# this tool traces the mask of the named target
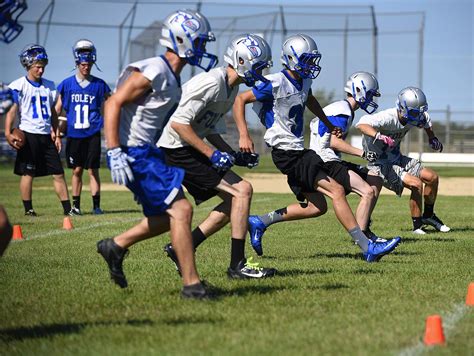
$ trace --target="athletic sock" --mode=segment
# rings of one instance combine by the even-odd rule
[[[353,241],[361,248],[363,252],[367,252],[369,243],[370,241],[366,236],[361,230],[359,226],[356,226],[356,227],[348,231]]]
[[[266,227],[278,222],[283,221],[283,218],[284,214],[287,214],[287,207],[279,209],[276,210],[263,215],[259,216],[260,220],[264,223]]]
[[[196,250],[199,245],[206,240],[207,237],[206,237],[200,229],[201,228],[197,227],[192,231],[192,238],[194,250]]]
[[[92,196],[93,205],[93,209],[101,208],[100,207],[100,194],[95,194],[97,195]]]
[[[433,216],[434,210],[434,204],[429,204],[425,203],[424,205],[424,209],[423,216],[425,218],[429,218]]]
[[[33,210],[32,201],[33,200],[23,200],[23,204],[24,206],[25,212],[27,212],[31,210]]]
[[[72,197],[73,199],[73,204],[72,204],[74,208],[78,208],[76,209],[80,210],[80,196],[74,196]]]
[[[244,248],[245,250],[245,240],[243,239],[239,239],[231,238],[231,257],[230,268],[235,269],[241,260],[245,258]]]
[[[62,207],[63,207],[64,215],[68,215],[71,210],[71,204],[69,200],[63,200],[65,201],[61,201]]]
[[[412,217],[413,225],[413,230],[416,230],[422,227],[422,218],[420,217]]]

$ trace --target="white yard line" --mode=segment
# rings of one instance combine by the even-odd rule
[[[446,340],[447,345],[449,345],[449,335],[454,331],[456,327],[458,322],[463,318],[469,309],[464,303],[455,304],[453,310],[449,314],[442,316],[443,325],[443,329]],[[424,354],[429,352],[434,347],[428,347],[424,345],[423,341],[419,341],[418,343],[410,347],[406,348],[402,350],[397,354],[400,356],[415,356]],[[421,335],[421,339],[424,337]]]

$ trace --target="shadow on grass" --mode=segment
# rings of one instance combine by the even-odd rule
[[[373,274],[384,274],[384,272],[383,270],[365,269],[361,268],[354,271],[354,274],[364,275]]]
[[[10,341],[19,340],[40,338],[51,337],[57,335],[63,335],[79,333],[84,329],[88,327],[101,326],[109,327],[110,326],[124,325],[133,326],[151,325],[154,323],[150,320],[147,319],[143,320],[112,321],[102,322],[91,322],[77,323],[61,324],[39,325],[31,327],[21,327],[9,329],[0,329],[0,340],[8,342]]]
[[[314,255],[313,254],[312,258],[337,258],[350,259],[354,259],[358,260],[363,258],[361,253],[318,253]]]
[[[320,269],[313,270],[293,269],[282,271],[279,270],[277,274],[278,277],[294,277],[300,275],[309,275],[324,274],[328,274],[333,272],[333,270],[331,269],[324,269],[320,268]]]
[[[318,286],[317,289],[322,289],[327,291],[343,289],[348,289],[349,287],[350,286],[340,283],[331,283],[320,286]]]
[[[263,286],[265,285],[253,285],[251,286],[241,286],[234,288],[230,290],[226,290],[214,291],[214,294],[218,297],[242,296],[249,295],[264,295],[273,293],[278,291],[287,289],[287,287]]]
[[[453,242],[456,240],[453,238],[431,237],[421,237],[417,238],[413,237],[408,237],[406,238],[402,238],[402,239],[401,243],[404,244],[409,243],[428,242],[433,242],[431,241],[438,242]]]

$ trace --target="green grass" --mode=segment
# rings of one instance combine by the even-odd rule
[[[6,206],[12,223],[21,224],[26,240],[11,243],[0,263],[0,354],[17,355],[153,355],[164,354],[339,355],[390,355],[418,345],[423,335],[425,318],[435,313],[450,320],[454,310],[464,303],[468,284],[474,281],[473,197],[439,197],[436,211],[454,230],[447,234],[433,232],[424,237],[412,236],[407,199],[382,195],[374,215],[374,230],[383,236],[401,235],[405,241],[394,254],[384,257],[380,263],[369,264],[360,259],[358,251],[336,220],[332,211],[317,219],[277,224],[269,228],[264,239],[264,257],[256,259],[263,265],[277,268],[280,274],[272,279],[257,281],[235,281],[227,279],[225,273],[229,260],[229,227],[214,235],[197,250],[197,263],[201,276],[220,290],[220,299],[208,302],[186,301],[179,298],[180,280],[161,248],[170,238],[166,235],[134,245],[124,264],[130,287],[124,291],[109,282],[106,264],[95,251],[96,241],[119,233],[132,226],[142,215],[129,192],[102,192],[103,207],[108,214],[101,216],[86,215],[73,218],[75,230],[62,231],[61,207],[51,188],[51,178],[35,180],[34,205],[40,216],[36,218],[24,218],[18,191],[18,179],[8,170],[0,169],[0,201]],[[433,355],[469,355],[474,349],[474,309],[462,308],[461,318],[447,331],[447,347],[430,350]],[[295,202],[291,195],[257,194],[252,205],[252,213],[261,213]],[[202,220],[218,200],[214,199],[196,208],[194,222]],[[90,199],[85,191],[83,198],[84,211],[91,210]],[[356,199],[350,195],[350,201],[354,206]],[[255,255],[247,246],[247,255]]]

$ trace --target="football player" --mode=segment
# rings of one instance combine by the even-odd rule
[[[264,221],[255,216],[249,218],[249,228],[251,243],[258,255],[262,255],[261,237],[267,226],[272,223],[321,216],[328,210],[323,193],[331,198],[337,218],[361,250],[366,261],[373,262],[394,250],[401,240],[397,237],[385,242],[372,242],[361,230],[346,200],[344,188],[326,173],[323,160],[312,150],[304,149],[304,124],[303,113],[306,106],[327,126],[328,131],[337,136],[341,135],[340,128],[333,125],[328,119],[316,98],[311,93],[312,80],[317,77],[321,69],[319,65],[321,55],[314,40],[305,34],[299,34],[288,37],[283,43],[281,58],[284,69],[280,72],[266,76],[265,81],[254,88],[239,95],[234,106],[234,116],[240,127],[246,126],[244,105],[255,102],[254,109],[267,129],[264,136],[266,143],[272,147],[272,158],[275,165],[288,179],[288,184],[300,202],[266,215]],[[252,150],[251,139],[247,132],[241,132],[240,147],[244,150]]]
[[[166,126],[158,144],[164,150],[168,164],[184,169],[185,175],[183,183],[198,205],[217,195],[222,201],[193,232],[193,244],[195,249],[207,238],[231,222],[231,258],[227,273],[229,278],[244,279],[257,279],[274,276],[276,269],[260,267],[245,256],[245,239],[249,210],[253,187],[230,169],[235,164],[253,166],[257,164],[257,154],[247,161],[242,153],[235,153],[220,135],[225,129],[224,115],[231,109],[241,84],[253,86],[257,80],[262,80],[262,70],[271,66],[271,50],[267,42],[258,35],[244,34],[233,37],[225,52],[224,59],[227,65],[196,76],[188,81],[183,88],[183,96],[176,110]],[[165,245],[165,251],[174,262],[179,271],[181,267],[177,263],[172,245]],[[205,143],[204,138],[211,144]]]
[[[191,10],[181,10],[172,13],[164,20],[160,42],[167,49],[164,55],[146,59],[129,64],[122,72],[118,80],[116,90],[105,103],[104,125],[107,148],[107,161],[114,182],[128,187],[133,193],[138,203],[142,205],[145,218],[135,226],[113,238],[105,239],[98,242],[97,249],[108,264],[111,279],[123,289],[128,285],[123,269],[123,261],[130,247],[136,243],[169,231],[181,268],[183,287],[181,294],[184,298],[206,299],[209,295],[196,270],[191,239],[192,206],[186,199],[181,186],[184,174],[183,170],[165,165],[163,151],[154,145],[161,134],[162,129],[177,106],[181,95],[180,73],[185,65],[190,64],[209,70],[215,65],[217,58],[205,50],[206,42],[215,40],[208,21],[201,13]]]
[[[96,63],[97,55],[95,46],[90,40],[80,39],[73,45],[73,53],[77,70],[76,74],[62,81],[58,86],[59,97],[55,108],[59,116],[62,112],[66,112],[67,122],[66,161],[68,168],[72,168],[72,187],[73,209],[77,215],[82,215],[80,208],[80,201],[83,182],[82,178],[84,169],[88,170],[93,205],[92,214],[103,214],[100,204],[100,178],[99,173],[101,153],[101,130],[103,126],[103,118],[101,113],[104,102],[110,94],[110,87],[101,79],[91,75],[92,66]],[[56,134],[61,138],[61,131]]]
[[[48,63],[48,57],[46,51],[42,46],[35,44],[30,44],[23,49],[19,56],[21,65],[27,70],[27,75],[12,82],[9,86],[13,93],[14,103],[7,114],[5,125],[5,135],[8,142],[17,152],[14,173],[20,176],[20,192],[26,216],[37,216],[32,203],[32,186],[34,178],[49,175],[53,176],[55,190],[61,202],[65,215],[76,215],[72,209],[64,176],[64,171],[60,160],[61,140],[55,135],[58,121],[54,106],[57,94],[55,86],[53,82],[43,78],[45,68]],[[26,139],[22,148],[17,145],[21,138],[11,132],[17,115],[20,119],[19,128],[24,132]]]
[[[376,151],[378,159],[368,163],[368,169],[383,178],[385,187],[393,191],[400,197],[405,186],[411,190],[410,203],[410,208],[413,224],[413,233],[418,234],[424,234],[423,225],[430,225],[440,232],[447,232],[451,230],[433,213],[438,190],[439,178],[435,171],[429,168],[423,167],[420,161],[401,154],[400,149],[400,143],[409,130],[414,127],[423,128],[428,135],[430,147],[436,151],[442,152],[443,146],[433,132],[431,120],[427,111],[428,107],[426,96],[421,89],[414,87],[407,87],[399,92],[395,107],[370,115],[363,116],[355,126],[364,134],[363,143],[364,150]],[[422,201],[424,197],[424,210],[422,216]]]
[[[344,88],[346,99],[332,103],[324,108],[324,112],[332,123],[342,128],[343,134],[341,138],[331,135],[326,126],[316,117],[310,124],[311,133],[310,138],[310,147],[325,161],[325,167],[331,177],[344,187],[346,193],[353,192],[360,196],[360,201],[355,214],[357,222],[365,234],[373,241],[382,241],[369,228],[369,219],[376,204],[383,182],[381,178],[358,165],[341,159],[341,152],[363,158],[370,162],[377,159],[376,153],[368,150],[365,151],[352,146],[345,141],[356,111],[360,108],[368,113],[373,113],[378,106],[373,99],[380,96],[378,82],[373,74],[366,72],[356,72],[350,76]]]

